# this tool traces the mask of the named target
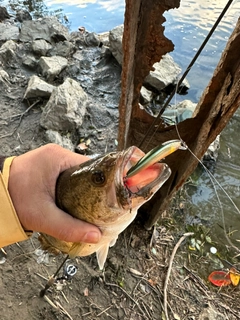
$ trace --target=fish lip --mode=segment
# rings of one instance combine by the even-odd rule
[[[148,183],[136,192],[132,192],[132,190],[126,186],[126,178],[127,180],[126,174],[129,170],[129,166],[131,166],[137,163],[139,159],[143,157],[146,154],[134,145],[121,153],[118,159],[119,166],[119,170],[115,180],[116,192],[117,190],[120,192],[121,196],[117,198],[118,203],[122,208],[126,209],[130,209],[133,207],[135,207],[138,202],[141,204],[136,206],[138,207],[151,198],[156,191],[160,188],[169,177],[171,173],[171,171],[167,164],[163,163],[156,164],[159,166],[159,175],[149,183]]]

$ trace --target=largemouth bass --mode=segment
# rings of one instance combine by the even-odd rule
[[[102,237],[99,243],[93,244],[64,242],[45,234],[41,234],[40,239],[43,249],[50,250],[55,249],[68,254],[71,258],[77,256],[86,256],[96,252],[99,268],[103,269],[107,256],[109,248],[114,245],[119,235],[136,217],[138,208],[151,198],[170,176],[171,171],[167,164],[161,163],[155,163],[142,169],[137,173],[131,177],[127,177],[127,172],[145,155],[141,150],[133,146],[122,152],[113,152],[93,160],[87,161],[79,166],[73,167],[65,171],[59,176],[56,187],[56,199],[58,207],[76,218],[89,222],[99,227],[102,233]]]

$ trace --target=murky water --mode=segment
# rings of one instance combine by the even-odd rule
[[[191,0],[187,1],[182,0],[180,9],[172,10],[165,15],[167,19],[165,35],[171,39],[175,45],[175,49],[172,55],[177,63],[185,70],[194,55],[198,49],[227,2],[220,0],[204,0],[200,3]],[[188,222],[191,224],[207,221],[211,221],[213,225],[211,232],[212,236],[226,243],[222,228],[224,218],[227,232],[233,232],[233,239],[240,239],[240,215],[226,195],[216,186],[217,191],[220,199],[221,205],[220,205],[212,182],[207,173],[199,169],[196,173],[197,178],[189,188],[189,194],[191,203]],[[198,102],[203,90],[207,85],[224,49],[227,41],[240,15],[240,1],[234,1],[208,43],[187,77],[191,86],[188,97],[193,101]],[[230,121],[230,122],[221,135],[219,155],[216,167],[214,171],[214,176],[218,182],[226,191],[240,209],[240,141],[238,138],[238,134],[240,126],[240,111],[238,111]]]
[[[187,0],[181,0],[181,8],[172,10],[166,13],[165,34],[175,45],[175,49],[172,55],[184,71],[219,15],[221,11],[226,4],[228,0],[203,0],[199,1]],[[59,18],[72,30],[76,30],[80,26],[84,26],[87,30],[99,33],[109,30],[123,22],[124,12],[124,0],[75,0],[17,1],[13,0],[5,1],[0,1],[0,5],[9,5],[13,8],[23,6],[37,16],[43,14],[58,14]],[[233,3],[196,63],[187,77],[191,86],[188,96],[176,97],[176,102],[188,98],[195,102],[199,100],[203,90],[207,85],[218,62],[227,40],[233,29],[240,14],[240,0]],[[225,189],[240,208],[240,143],[238,135],[240,116],[238,112],[233,118],[221,136],[220,142],[221,146],[217,163],[214,174],[221,186]],[[199,222],[203,220],[212,221],[214,225],[211,232],[217,233],[220,238],[224,238],[222,230],[218,225],[222,225],[222,210],[219,204],[211,181],[206,173],[201,172],[189,190],[189,195],[191,199],[191,208],[189,214],[189,223]],[[222,205],[227,228],[231,231],[240,229],[240,215],[222,192],[218,191]],[[240,239],[240,232],[235,232],[235,237]]]

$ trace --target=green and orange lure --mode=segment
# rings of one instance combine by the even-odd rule
[[[169,155],[178,150],[187,150],[187,146],[186,145],[183,141],[177,139],[175,140],[170,140],[158,146],[151,150],[147,153],[133,166],[129,169],[126,175],[126,178],[129,178],[133,176],[146,169],[152,165],[158,162]]]

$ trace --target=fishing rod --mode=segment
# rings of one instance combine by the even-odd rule
[[[159,121],[163,113],[171,101],[178,89],[196,61],[199,56],[207,43],[222,19],[230,6],[234,0],[229,0],[211,29],[200,47],[188,66],[180,79],[177,84],[175,90],[174,88],[165,103],[162,107],[158,114],[152,122],[142,140],[139,145],[139,148],[141,148],[146,140],[148,136],[150,136],[151,133],[154,127],[156,126],[156,127],[147,144],[146,143],[146,147],[148,146],[152,139],[152,138],[157,131],[160,125]],[[155,125],[159,122],[157,126]]]
[[[55,283],[56,279],[57,276],[60,271],[69,258],[69,255],[67,254],[63,261],[62,261],[60,265],[54,274],[50,277],[45,286],[40,292],[39,296],[42,298],[43,298],[46,293],[47,290]]]

